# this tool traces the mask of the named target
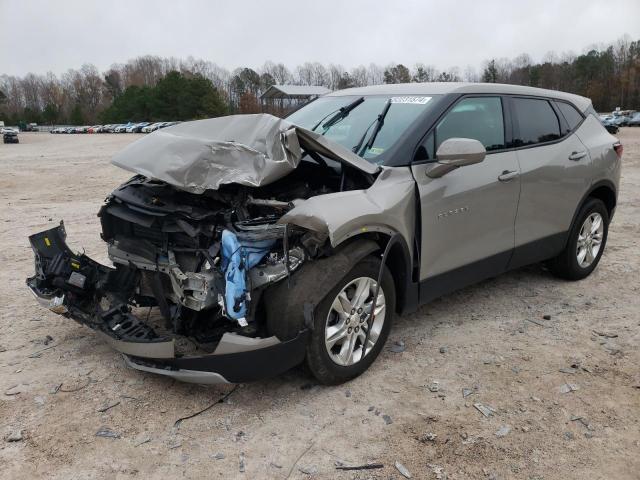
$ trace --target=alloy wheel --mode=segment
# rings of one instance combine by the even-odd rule
[[[585,220],[580,230],[577,242],[576,253],[578,265],[582,268],[588,268],[595,260],[601,248],[604,232],[604,222],[601,214],[593,211]]]
[[[342,366],[349,366],[357,363],[368,354],[378,341],[386,317],[386,304],[384,290],[380,287],[376,304],[374,319],[368,336],[366,350],[364,344],[370,319],[377,283],[374,279],[367,277],[360,277],[350,281],[347,285],[342,288],[333,301],[325,322],[325,345],[330,358],[335,363]]]

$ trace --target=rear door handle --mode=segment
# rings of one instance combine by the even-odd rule
[[[511,180],[514,178],[518,177],[519,173],[518,171],[512,171],[504,170],[501,175],[498,176],[498,180],[502,182],[506,182]]]
[[[574,151],[568,156],[569,160],[577,161],[581,159],[586,156],[587,152],[585,151]]]

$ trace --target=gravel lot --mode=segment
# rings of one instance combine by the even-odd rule
[[[340,387],[320,387],[300,368],[273,380],[236,386],[205,387],[184,384],[127,369],[120,357],[88,329],[39,307],[24,286],[24,279],[34,271],[27,236],[64,218],[71,247],[106,262],[106,254],[96,213],[104,197],[130,174],[108,164],[111,155],[135,139],[137,135],[78,135],[20,134],[20,145],[0,145],[0,276],[0,477],[5,478],[309,478],[403,478],[394,463],[399,461],[415,478],[638,479],[640,460],[640,128],[626,128],[619,135],[625,147],[622,187],[617,211],[600,267],[587,279],[573,284],[552,278],[540,265],[524,268],[434,301],[411,316],[397,318],[387,346],[403,340],[407,349],[399,354],[386,349],[365,375]],[[381,463],[385,468],[359,471],[336,471],[337,461],[349,465]],[[496,412],[487,418],[473,405],[488,405]],[[176,424],[176,420],[211,406],[210,410]],[[113,437],[95,435],[106,428]]]

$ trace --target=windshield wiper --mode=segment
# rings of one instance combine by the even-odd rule
[[[339,121],[348,116],[351,111],[364,102],[364,97],[361,97],[347,105],[340,108],[336,111],[331,113],[324,117],[317,123],[314,126],[310,131],[314,131],[329,115],[334,114],[322,126],[325,132],[332,126]]]
[[[384,120],[388,112],[391,105],[391,100],[389,99],[385,104],[381,112],[377,117],[375,124],[374,129],[369,139],[365,145],[361,148],[360,148],[371,126],[371,125],[366,129],[363,135],[360,139],[357,145],[353,147],[353,152],[359,155],[372,147],[376,137],[384,124]]]

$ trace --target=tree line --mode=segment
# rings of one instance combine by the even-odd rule
[[[244,67],[230,71],[210,61],[191,58],[183,59],[142,56],[121,64],[114,64],[104,73],[92,65],[87,63],[78,69],[71,69],[59,76],[49,73],[42,75],[30,73],[22,77],[0,75],[0,118],[10,125],[22,121],[49,124],[77,124],[110,123],[143,120],[182,120],[215,116],[231,113],[252,113],[264,111],[258,97],[273,84],[322,85],[332,90],[385,83],[449,81],[490,82],[526,85],[572,92],[591,98],[597,111],[610,111],[616,107],[640,109],[640,40],[633,41],[627,35],[610,45],[590,49],[582,54],[565,53],[560,55],[550,52],[538,63],[525,53],[514,58],[494,58],[486,60],[479,71],[470,66],[461,71],[457,66],[441,72],[430,64],[418,63],[411,68],[402,64],[357,66],[348,70],[339,65],[308,62],[291,69],[281,63],[267,62],[258,69]]]

